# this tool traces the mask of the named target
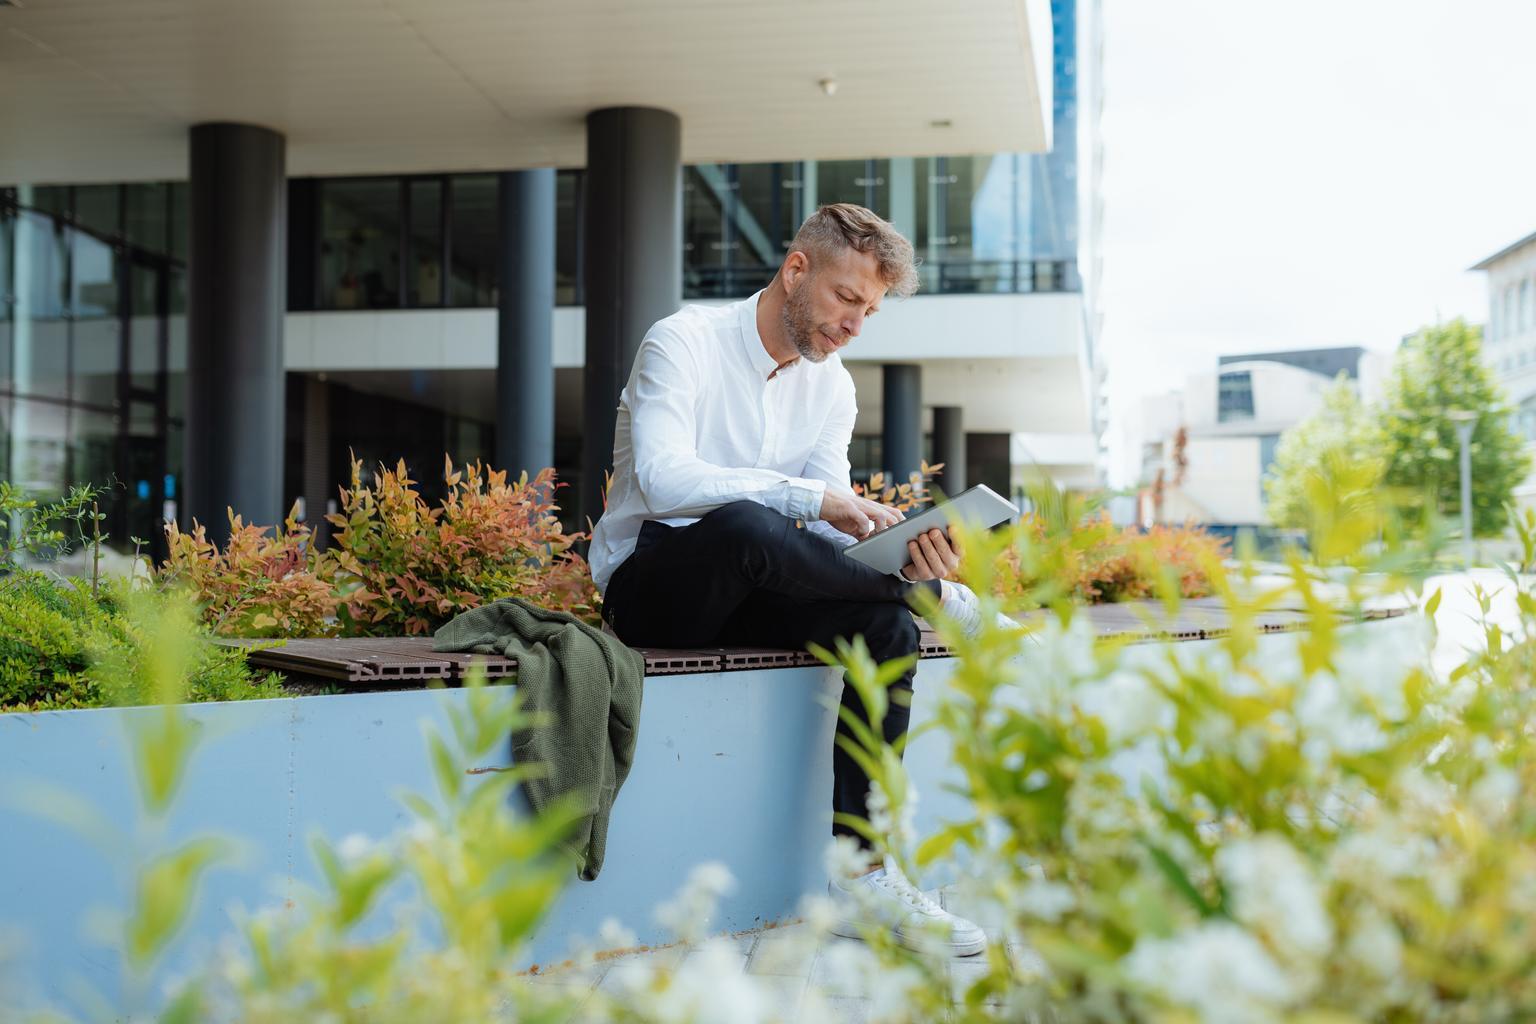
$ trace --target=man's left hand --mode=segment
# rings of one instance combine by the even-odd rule
[[[958,544],[953,544],[942,530],[934,528],[908,542],[908,549],[911,560],[902,570],[902,575],[912,581],[953,578],[958,569],[962,558]]]

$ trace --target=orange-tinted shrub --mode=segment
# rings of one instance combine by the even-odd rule
[[[596,622],[597,595],[585,561],[570,548],[582,535],[564,533],[558,521],[553,470],[509,483],[504,472],[488,471],[478,463],[458,469],[445,459],[446,498],[434,509],[418,493],[402,462],[393,471],[383,467],[364,483],[361,462],[353,462],[350,484],[341,491],[341,510],[326,518],[335,528],[328,551],[316,552],[309,530],[291,518],[273,535],[232,515],[232,536],[224,551],[219,551],[197,524],[190,535],[168,526],[172,555],[158,572],[162,580],[190,585],[203,605],[205,620],[220,634],[235,636],[382,636],[429,633],[462,611],[504,596],[516,596]]]

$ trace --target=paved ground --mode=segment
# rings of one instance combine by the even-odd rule
[[[681,945],[600,960],[591,970],[569,968],[536,975],[539,984],[564,986],[576,992],[580,1001],[572,1021],[583,1021],[583,1007],[593,1006],[590,993],[599,992],[621,999],[652,972],[667,968],[683,974],[692,963],[707,955],[716,958],[709,970],[716,971],[727,961],[748,977],[772,1015],[766,1018],[743,1009],[738,1017],[729,1011],[713,1013],[707,1019],[724,1021],[769,1019],[786,1022],[830,1022],[834,1024],[863,1024],[890,994],[870,991],[860,967],[870,959],[865,946],[857,940],[829,937],[817,944],[807,924],[798,923],[711,941],[712,950]],[[958,999],[986,970],[984,955],[935,963],[950,981],[953,996]],[[714,986],[723,1000],[743,994],[728,981]],[[1026,950],[1009,946],[1010,955],[1027,960],[1033,956]],[[938,897],[948,906],[954,897],[942,890]],[[989,939],[999,941],[989,928]]]

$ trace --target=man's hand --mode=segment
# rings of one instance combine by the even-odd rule
[[[959,567],[962,556],[957,542],[953,544],[942,530],[936,528],[927,531],[907,543],[911,562],[903,568],[902,575],[912,581],[953,578]]]
[[[820,519],[827,522],[839,531],[860,540],[875,531],[893,525],[905,518],[900,511],[850,493],[829,488],[824,494],[821,507]]]

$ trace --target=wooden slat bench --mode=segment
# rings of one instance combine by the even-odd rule
[[[447,684],[462,683],[474,664],[482,665],[487,679],[515,676],[516,660],[494,655],[433,653],[430,636],[354,639],[292,639],[270,647],[271,641],[224,641],[253,648],[247,659],[253,667],[282,673],[295,681],[324,681],[372,687],[413,687],[436,681]],[[1159,603],[1145,602],[1085,606],[1080,610],[1100,637],[1142,642],[1212,639],[1229,633],[1232,619],[1217,598],[1186,601],[1171,620]],[[717,648],[694,650],[637,648],[645,660],[647,676],[741,671],[820,664],[809,652],[755,648]],[[1309,616],[1293,609],[1277,609],[1257,614],[1255,623],[1262,632],[1286,632],[1304,628]],[[950,649],[924,623],[919,654],[924,659],[950,656]],[[1381,608],[1365,611],[1364,619],[1402,615],[1405,608]],[[1037,621],[1050,613],[1038,610],[1020,617],[1024,622]]]

